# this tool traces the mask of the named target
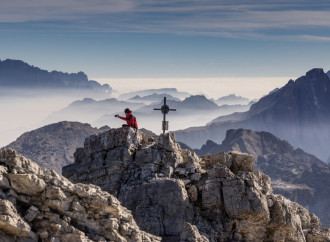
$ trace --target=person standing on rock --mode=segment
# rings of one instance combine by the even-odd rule
[[[124,128],[126,126],[131,127],[137,129],[138,129],[138,126],[137,121],[135,117],[135,116],[132,115],[132,111],[128,108],[127,107],[124,111],[126,115],[126,117],[123,117],[117,114],[117,115],[114,116],[117,117],[121,119],[126,121],[127,123],[127,125],[123,125]]]

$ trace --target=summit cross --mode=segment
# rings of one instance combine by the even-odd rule
[[[176,109],[170,109],[168,105],[166,103],[166,97],[164,97],[164,103],[162,107],[160,108],[155,108],[152,110],[161,110],[162,114],[163,112],[163,117],[162,126],[163,134],[165,134],[165,130],[168,130],[168,121],[166,121],[166,116],[169,112],[170,111],[176,111]]]

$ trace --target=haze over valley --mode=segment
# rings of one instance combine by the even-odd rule
[[[244,89],[244,95],[254,98],[244,98],[228,92],[222,88],[226,84],[218,81],[218,95],[211,96],[207,95],[194,95],[183,89],[178,89],[176,83],[176,79],[168,80],[161,84],[164,88],[151,89],[148,81],[141,83],[137,89],[128,88],[131,92],[122,93],[112,88],[111,84],[99,84],[94,81],[88,81],[88,77],[82,72],[75,74],[70,74],[57,71],[46,71],[19,60],[5,60],[0,63],[0,73],[2,77],[0,81],[1,88],[0,93],[0,107],[3,111],[3,117],[0,121],[0,145],[4,146],[15,140],[23,132],[38,128],[44,125],[60,121],[75,121],[86,122],[98,127],[105,125],[113,127],[120,127],[122,122],[112,116],[119,114],[123,115],[123,110],[127,107],[131,108],[137,116],[141,126],[159,134],[161,130],[161,114],[152,110],[161,106],[163,97],[167,95],[169,104],[178,110],[168,115],[170,122],[170,130],[182,129],[193,126],[204,125],[220,115],[226,115],[235,112],[247,111],[256,95]],[[193,90],[197,86],[188,88],[193,93],[207,93],[212,89],[208,88]],[[236,80],[232,79],[231,82],[238,86],[245,85],[253,80]],[[218,99],[228,95],[227,101],[218,101]],[[130,86],[136,82],[132,80],[125,86]],[[214,80],[210,83],[215,87],[216,81]],[[267,85],[264,86],[266,93],[272,90],[267,90]],[[52,81],[59,82],[55,86]],[[276,87],[274,82],[270,88]],[[40,81],[35,82],[35,78]],[[43,82],[45,77],[47,81]]]

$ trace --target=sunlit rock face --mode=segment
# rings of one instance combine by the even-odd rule
[[[254,156],[238,152],[221,153],[199,157],[193,152],[181,149],[171,133],[157,137],[148,137],[141,132],[128,128],[121,128],[108,131],[87,138],[83,148],[76,149],[75,158],[75,163],[63,168],[63,175],[73,182],[86,183],[92,183],[116,196],[123,205],[132,211],[133,217],[141,229],[149,233],[162,237],[163,241],[323,241],[330,240],[330,234],[328,229],[322,229],[318,218],[303,207],[281,196],[272,194],[270,178],[259,171],[254,170]]]
[[[118,200],[113,196],[94,185],[80,184],[74,184],[54,171],[41,168],[37,164],[21,155],[9,148],[0,150],[0,241],[65,241],[69,242],[80,241],[160,241],[160,238],[141,231],[135,222],[133,217],[129,210],[122,206]]]

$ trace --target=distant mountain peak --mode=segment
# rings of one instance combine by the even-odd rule
[[[306,77],[311,77],[316,76],[323,75],[325,74],[322,68],[314,68],[310,70],[306,73]]]
[[[97,128],[93,128],[90,124],[77,122],[62,121],[60,122],[50,124],[23,134],[15,141],[6,146],[13,148],[28,157],[34,160],[40,165],[44,167],[53,169],[61,173],[62,166],[72,163],[74,151],[83,144],[85,138],[93,134],[97,134],[111,128],[105,126],[99,129]]]
[[[179,140],[194,148],[202,146],[209,139],[220,142],[224,139],[226,130],[233,128],[242,128],[270,132],[283,139],[287,140],[296,147],[300,147],[307,152],[315,155],[323,160],[327,160],[330,154],[329,147],[330,138],[329,134],[330,130],[330,79],[321,68],[315,68],[308,71],[305,75],[298,78],[295,81],[291,80],[285,85],[278,90],[263,97],[251,106],[249,111],[230,115],[223,117],[219,117],[209,125],[195,129],[177,131],[176,134]]]
[[[219,105],[228,105],[247,104],[251,101],[249,99],[244,97],[238,96],[235,94],[229,94],[229,95],[221,97],[214,101]]]
[[[203,95],[192,95],[189,97],[188,97],[184,99],[188,101],[189,100],[209,100]]]
[[[179,91],[175,88],[160,88],[158,89],[148,89],[142,90],[126,93],[121,94],[119,97],[119,99],[124,100],[122,99],[126,100],[130,99],[138,95],[139,96],[142,98],[149,95],[158,94],[165,94],[170,95],[176,98],[182,99],[192,95],[186,92],[181,92]]]
[[[295,148],[285,140],[282,140],[270,133],[265,131],[261,131],[259,132],[247,129],[240,129],[231,129],[227,130],[225,139],[222,144],[224,146],[230,146],[234,143],[240,143],[240,147],[246,152],[253,153],[258,153],[258,151],[250,150],[253,147],[263,147],[263,154],[268,152],[273,153],[277,153],[292,152]],[[267,145],[272,144],[271,147]]]
[[[193,107],[201,107],[209,109],[210,108],[217,108],[218,106],[217,104],[212,101],[208,99],[203,95],[190,95],[192,96],[186,98],[181,102],[184,104],[191,105],[189,106],[193,105]]]
[[[145,95],[137,95],[127,100],[130,101],[134,101],[151,102],[155,102],[159,101],[163,99],[163,97],[166,97],[168,101],[169,100],[180,101],[180,99],[172,96],[172,95],[165,93],[151,93],[153,94]]]
[[[88,91],[98,92],[110,94],[112,91],[111,87],[107,84],[102,85],[97,82],[92,80],[88,80],[87,75],[81,71],[77,73],[66,73],[54,70],[50,72],[28,64],[20,60],[7,59],[3,61],[0,60],[0,87],[33,89],[37,88],[44,89],[71,89],[73,90],[78,89],[82,89]]]

